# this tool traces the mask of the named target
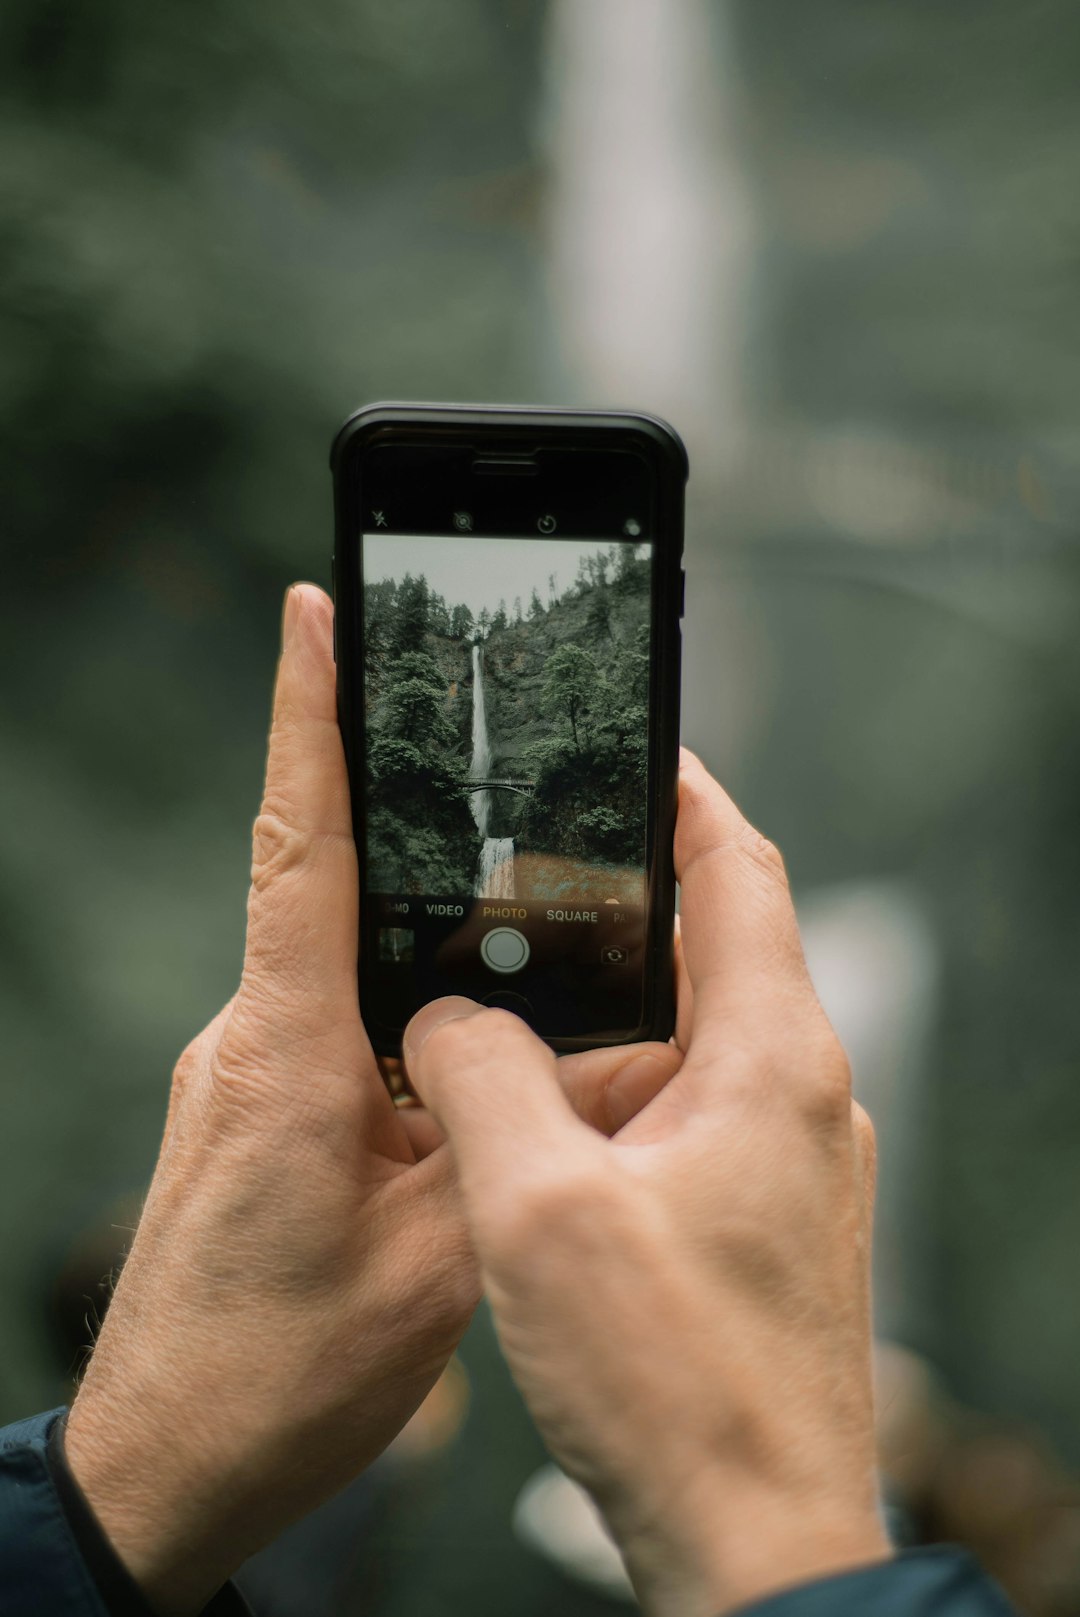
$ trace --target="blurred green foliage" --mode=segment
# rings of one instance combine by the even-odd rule
[[[5,582],[0,608],[3,677],[0,881],[0,1009],[8,1074],[0,1187],[0,1286],[13,1295],[0,1362],[0,1419],[57,1398],[34,1299],[55,1239],[114,1190],[146,1182],[175,1055],[234,988],[241,956],[249,826],[257,804],[281,591],[296,576],[327,581],[332,535],[327,449],[346,411],[376,396],[470,397],[534,395],[544,327],[533,240],[540,180],[533,132],[542,0],[394,0],[135,5],[15,0],[0,13],[0,473]]]
[[[1064,0],[798,4],[741,2],[726,12],[739,83],[731,105],[742,170],[753,196],[757,237],[739,336],[751,429],[748,465],[704,507],[723,514],[724,543],[699,548],[687,619],[687,726],[740,799],[783,848],[798,891],[864,878],[894,877],[923,908],[938,956],[940,1007],[906,1191],[906,1336],[933,1356],[959,1394],[980,1408],[1037,1423],[1080,1465],[1080,1289],[1073,1283],[1080,1232],[1080,994],[1080,746],[1080,304],[1077,299],[1080,12]],[[891,1168],[885,1124],[882,1186]]]
[[[329,438],[350,407],[377,396],[578,400],[557,363],[542,283],[542,0],[214,0],[213,4],[8,0],[0,13],[0,467],[5,588],[0,593],[0,1009],[5,1067],[0,1166],[0,1420],[58,1400],[66,1391],[42,1334],[38,1288],[73,1225],[149,1175],[174,1056],[234,988],[241,956],[249,826],[257,801],[281,590],[295,576],[326,580],[330,545]],[[942,956],[942,1010],[916,1178],[929,1235],[913,1249],[923,1334],[964,1398],[1039,1423],[1080,1461],[1077,1143],[1080,1139],[1080,906],[1078,329],[1077,11],[1064,0],[819,0],[710,0],[729,127],[715,136],[753,199],[752,269],[732,320],[744,416],[738,456],[709,422],[691,436],[691,587],[686,630],[688,735],[785,852],[797,887],[896,875],[924,900]],[[498,1401],[476,1400],[468,1454],[423,1525],[432,1555],[410,1554],[401,1611],[440,1614],[476,1594],[476,1565],[490,1566],[492,1609],[572,1609],[553,1572],[529,1587],[505,1518],[509,1501],[539,1455],[481,1320],[471,1341]]]
[[[4,8],[0,44],[8,76],[4,99],[2,378],[0,468],[17,497],[13,524],[21,542],[71,556],[91,542],[116,548],[136,533],[186,548],[188,539],[275,565],[295,558],[333,423],[382,376],[464,389],[515,381],[510,366],[493,366],[499,335],[482,299],[506,273],[506,252],[476,252],[475,236],[507,235],[508,199],[527,217],[532,179],[524,102],[535,75],[535,37],[541,6],[462,0],[452,8],[421,0],[205,5],[19,3]]]

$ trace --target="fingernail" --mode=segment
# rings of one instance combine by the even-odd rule
[[[403,1053],[407,1066],[411,1058],[415,1059],[426,1041],[437,1028],[447,1022],[471,1017],[482,1011],[482,1006],[461,996],[452,996],[428,1003],[417,1012],[406,1027],[403,1037]]]
[[[285,595],[283,611],[281,640],[282,650],[286,649],[299,617],[301,599],[301,592],[294,586],[290,586]]]

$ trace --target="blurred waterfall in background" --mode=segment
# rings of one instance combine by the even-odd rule
[[[745,184],[724,125],[730,83],[725,39],[730,7],[701,0],[571,0],[553,0],[548,45],[549,79],[548,147],[553,169],[549,210],[549,279],[565,376],[576,395],[592,403],[644,409],[667,416],[689,442],[692,465],[697,449],[730,453],[742,430],[740,355],[741,290],[751,239],[751,219]]]

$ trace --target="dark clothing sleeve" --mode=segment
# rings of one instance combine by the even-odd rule
[[[966,1552],[949,1546],[905,1551],[890,1561],[819,1580],[783,1592],[740,1610],[736,1617],[1016,1617],[1016,1612],[997,1585],[984,1574],[975,1560]]]
[[[0,1429],[0,1617],[154,1617],[152,1610],[111,1545],[68,1466],[63,1451],[63,1408]],[[1015,1617],[1003,1595],[964,1551],[942,1548],[907,1552],[891,1561],[794,1588],[744,1609],[739,1617]],[[203,1617],[252,1617],[235,1586],[228,1583],[204,1609]]]
[[[61,1408],[0,1429],[0,1617],[152,1617],[156,1616],[101,1527],[67,1463],[63,1447],[63,1425],[66,1410]],[[250,1610],[236,1589],[229,1583],[206,1606],[202,1617],[250,1617]]]

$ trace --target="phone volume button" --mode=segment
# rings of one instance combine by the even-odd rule
[[[681,568],[680,575],[679,617],[683,618],[685,614],[686,594],[686,574],[685,569]]]

